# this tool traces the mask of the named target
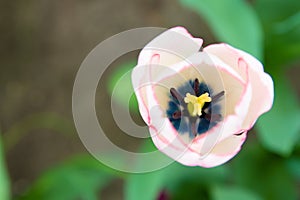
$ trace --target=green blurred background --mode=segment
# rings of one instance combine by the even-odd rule
[[[215,199],[300,199],[300,106],[299,102],[300,86],[300,1],[294,0],[230,0],[226,1],[216,0],[142,0],[119,0],[101,1],[65,0],[17,1],[1,0],[0,5],[1,62],[0,85],[0,200],[17,199],[38,200],[68,200],[125,199],[130,200],[145,199]],[[72,120],[71,101],[73,82],[80,65],[84,58],[98,43],[115,34],[132,28],[149,26],[170,28],[178,25],[184,26],[195,36],[204,38],[204,46],[217,42],[225,42],[251,53],[264,63],[265,69],[273,77],[275,84],[275,102],[272,110],[261,117],[249,136],[241,151],[234,159],[222,166],[210,169],[195,167],[186,167],[176,163],[156,172],[136,175],[117,172],[102,165],[88,154],[78,137]],[[109,107],[112,88],[121,76],[135,65],[138,52],[132,52],[115,61],[105,73],[99,84],[96,98],[99,121],[109,133],[109,138],[120,147],[133,151],[155,149],[149,140],[133,139],[123,134],[114,123]],[[137,123],[142,124],[133,98],[130,106],[132,116]],[[124,90],[132,91],[130,79],[124,81]],[[123,105],[121,92],[116,101]]]

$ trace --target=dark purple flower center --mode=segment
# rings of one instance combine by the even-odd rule
[[[167,116],[175,128],[180,134],[189,133],[190,137],[193,138],[196,136],[205,132],[214,126],[222,120],[222,116],[223,115],[219,114],[221,109],[219,101],[224,95],[224,90],[216,94],[204,83],[200,83],[197,78],[193,81],[188,81],[188,83],[184,84],[180,87],[176,89],[171,87],[170,92],[170,97],[169,106],[166,112]],[[200,108],[201,112],[201,115],[192,115],[190,107],[195,105],[190,105],[185,102],[185,97],[187,93],[192,96],[196,99],[202,96],[207,93],[211,97],[211,101],[203,102]],[[199,109],[198,105],[195,106]]]

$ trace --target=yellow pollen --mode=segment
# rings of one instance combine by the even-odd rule
[[[205,93],[198,97],[189,93],[187,93],[185,98],[184,99],[185,103],[187,103],[188,112],[189,112],[191,116],[201,116],[202,114],[202,109],[205,103],[207,102],[211,102],[211,98],[208,93]]]

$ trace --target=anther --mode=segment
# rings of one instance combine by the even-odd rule
[[[196,124],[194,121],[191,125],[191,129],[192,133],[194,136],[195,137],[196,137],[198,133],[196,129]]]
[[[200,96],[199,89],[199,80],[196,78],[194,82],[194,89],[193,87],[196,96],[198,96],[196,97]]]
[[[182,101],[183,99],[183,97],[179,94],[175,88],[171,88],[170,91],[171,95],[176,99],[179,101]]]
[[[222,117],[222,115],[220,114],[212,114],[203,112],[204,116],[205,119],[212,122],[216,121],[220,121]]]
[[[173,120],[174,119],[178,119],[181,118],[182,113],[179,111],[175,111],[172,115]]]
[[[222,91],[212,97],[212,102],[216,101],[220,98],[225,94],[225,91]]]

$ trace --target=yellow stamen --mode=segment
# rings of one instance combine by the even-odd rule
[[[187,103],[188,112],[189,112],[191,116],[201,116],[202,114],[202,109],[205,103],[207,102],[211,102],[211,98],[208,93],[205,93],[198,97],[189,93],[187,93],[185,98],[184,99],[185,103]]]

